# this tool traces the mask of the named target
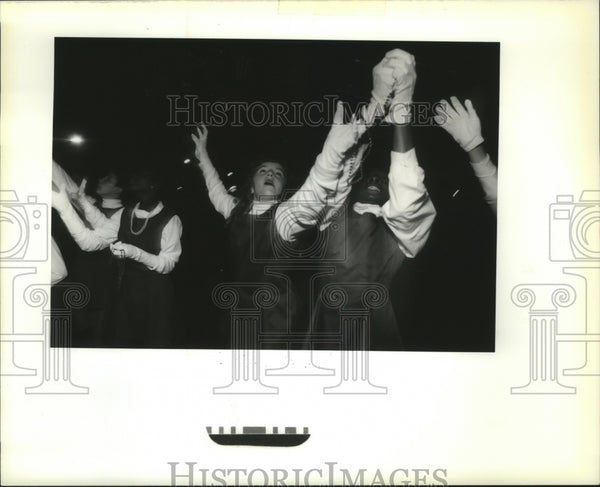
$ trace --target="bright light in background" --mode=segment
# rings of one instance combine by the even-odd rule
[[[228,193],[235,192],[237,190],[237,186],[233,185],[234,186],[229,187],[227,191],[230,192]]]
[[[189,164],[191,161],[192,160],[188,158],[183,161],[184,163],[185,164]]]
[[[234,173],[232,172],[228,172],[227,175],[227,177],[231,177]]]
[[[84,142],[84,138],[80,135],[78,134],[72,134],[68,139],[68,141],[75,145],[80,145]]]

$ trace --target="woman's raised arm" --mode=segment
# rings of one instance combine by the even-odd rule
[[[217,211],[227,219],[239,200],[228,193],[219,176],[208,154],[207,147],[208,129],[203,125],[197,126],[197,135],[193,134],[191,136],[195,146],[195,155],[199,162],[199,166],[202,172],[207,187],[209,199]]]
[[[348,124],[343,124],[343,103],[338,103],[332,126],[323,147],[302,187],[288,200],[281,204],[277,210],[275,221],[277,229],[282,238],[287,241],[293,241],[296,234],[310,227],[318,225],[323,228],[327,225],[330,213],[345,200],[350,190],[350,185],[347,180],[351,179],[360,165],[364,150],[360,150],[359,141],[368,128],[366,124],[353,118]]]

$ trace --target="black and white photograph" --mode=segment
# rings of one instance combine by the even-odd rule
[[[73,311],[72,342],[73,347],[142,348],[209,348],[344,349],[357,346],[376,351],[450,351],[487,352],[494,351],[499,82],[500,43],[448,42],[204,39],[56,38],[54,63],[52,236],[60,254],[51,267],[64,269],[52,291],[58,308],[71,283],[90,292],[87,304]]]
[[[0,443],[1,485],[588,485],[599,484],[600,296],[599,7],[594,0],[443,0],[323,0],[24,2],[0,2]]]

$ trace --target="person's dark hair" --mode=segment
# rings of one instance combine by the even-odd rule
[[[253,164],[244,182],[238,192],[238,202],[226,222],[228,224],[238,217],[246,214],[250,211],[254,198],[254,196],[252,192],[253,178],[260,166],[266,162],[275,162],[282,167],[287,183],[288,175],[288,171],[285,165],[279,161],[265,160],[261,160]],[[282,192],[285,193],[285,185]]]

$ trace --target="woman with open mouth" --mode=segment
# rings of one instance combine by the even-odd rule
[[[240,300],[239,307],[255,307],[254,300],[262,282],[264,289],[274,291],[278,296],[276,305],[263,308],[260,333],[270,335],[269,344],[277,349],[279,340],[283,341],[291,330],[298,311],[294,282],[284,274],[265,273],[265,263],[279,260],[275,247],[277,242],[293,247],[299,235],[308,228],[325,223],[321,217],[330,203],[331,189],[336,187],[343,166],[348,160],[360,158],[364,152],[359,146],[361,137],[367,129],[366,125],[355,120],[347,124],[343,124],[343,109],[340,102],[337,108],[334,121],[323,148],[302,188],[286,201],[285,207],[281,206],[283,192],[286,187],[287,177],[284,166],[280,162],[264,161],[255,166],[240,199],[228,193],[211,161],[206,148],[208,129],[203,125],[197,128],[197,134],[191,135],[196,147],[195,153],[207,187],[209,197],[214,207],[226,220],[228,229],[228,252],[233,282],[239,285]],[[255,348],[254,341],[243,344],[237,343],[237,347]]]
[[[285,250],[300,244],[301,234],[309,229],[325,231],[350,193],[354,176],[360,166],[368,145],[363,137],[369,125],[382,116],[392,91],[394,69],[402,69],[403,61],[396,56],[398,49],[390,52],[373,69],[373,96],[359,117],[353,116],[349,123],[344,123],[342,102],[338,103],[332,126],[322,149],[302,186],[282,205],[281,197],[286,183],[285,169],[279,162],[265,161],[256,167],[241,198],[236,198],[228,193],[212,164],[206,148],[208,132],[205,126],[200,126],[192,137],[196,147],[195,152],[207,186],[209,197],[214,207],[228,221],[230,261],[233,272],[232,280],[237,286],[240,301],[238,307],[255,308],[256,290],[251,287],[262,282],[279,296],[275,305],[263,308],[260,334],[269,337],[268,341],[276,347],[283,341],[287,342],[291,331],[307,332],[305,324],[303,330],[294,329],[298,312],[294,280],[284,273],[265,266],[267,262],[285,264]],[[234,348],[257,348],[257,341],[245,344],[236,343]]]

